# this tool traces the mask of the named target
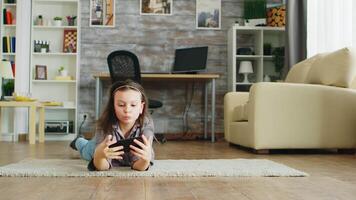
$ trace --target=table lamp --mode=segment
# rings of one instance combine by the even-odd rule
[[[239,68],[239,72],[240,74],[244,74],[244,81],[241,83],[249,83],[248,79],[248,75],[249,73],[253,73],[252,62],[250,61],[241,61],[240,64]]]
[[[1,82],[0,80],[1,96],[1,100],[4,100],[4,91],[3,84],[5,79],[12,79],[14,78],[12,70],[11,62],[9,61],[1,61],[0,66],[0,74]]]

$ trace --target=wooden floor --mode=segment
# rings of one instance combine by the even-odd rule
[[[28,200],[37,199],[128,199],[217,199],[271,199],[275,200],[286,199],[343,199],[352,200],[356,199],[356,156],[352,154],[338,154],[330,152],[280,152],[268,155],[257,155],[222,142],[212,143],[204,141],[169,141],[164,144],[155,144],[156,159],[171,159],[234,158],[266,158],[309,173],[310,177],[251,177],[219,178],[215,177],[197,178],[131,178],[103,177],[81,178],[53,178],[47,177],[25,178],[0,177],[0,199],[24,199]],[[78,153],[70,149],[67,142],[48,142],[31,146],[26,143],[18,143],[0,142],[0,165],[16,162],[28,157],[39,158],[78,158]]]

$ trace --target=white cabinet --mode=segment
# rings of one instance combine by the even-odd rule
[[[31,79],[30,89],[32,96],[40,101],[50,102],[46,109],[45,121],[53,123],[64,124],[69,123],[69,131],[46,131],[46,140],[64,140],[71,139],[75,136],[77,128],[77,113],[79,69],[79,45],[80,38],[79,27],[79,12],[80,6],[78,0],[33,0],[32,7],[31,62]],[[67,71],[67,75],[60,75],[59,70],[62,66]],[[62,22],[58,25],[54,20],[55,17],[62,18]],[[75,18],[74,23],[71,25],[67,17]]]
[[[2,0],[1,7],[1,39],[0,43],[1,49],[1,60],[5,60],[10,61],[14,68],[15,64],[16,46],[16,11],[17,5],[15,0]]]
[[[281,78],[278,71],[277,73],[273,60],[273,56],[268,52],[264,52],[264,46],[271,46],[271,51],[278,47],[284,47],[285,33],[284,28],[270,27],[255,27],[241,26],[233,25],[228,32],[228,91],[248,91],[249,87],[255,82],[268,81],[274,81]],[[243,83],[243,74],[239,74],[240,61],[252,61],[253,73],[248,75],[249,81],[251,83]]]

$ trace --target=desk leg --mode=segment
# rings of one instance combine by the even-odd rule
[[[205,82],[204,89],[205,89],[204,94],[204,139],[207,139],[207,131],[208,115],[208,82]]]
[[[214,131],[215,127],[215,79],[212,79],[211,84],[212,84],[211,87],[211,96],[212,94],[211,99],[211,142],[215,142],[215,129]]]
[[[44,126],[45,114],[45,110],[44,106],[40,107],[39,108],[39,142],[42,143],[44,142],[45,138]]]
[[[29,143],[31,144],[35,144],[36,141],[34,140],[36,139],[35,136],[36,136],[35,133],[35,127],[36,117],[35,119],[36,106],[30,106],[29,109],[30,110],[29,117]]]
[[[102,101],[101,95],[102,91],[102,86],[101,81],[99,77],[97,77],[96,80],[96,86],[95,103],[96,103],[95,108],[95,119],[98,119],[99,117],[100,112],[100,108]]]

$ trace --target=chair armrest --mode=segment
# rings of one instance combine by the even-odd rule
[[[233,112],[235,107],[239,105],[245,104],[248,101],[249,97],[249,93],[247,92],[228,92],[224,97],[224,127],[225,137],[229,137],[229,125],[233,120]]]
[[[276,138],[297,143],[301,138],[313,140],[322,140],[322,138],[332,138],[336,136],[346,140],[350,136],[354,135],[356,128],[355,124],[356,120],[356,90],[330,86],[307,84],[283,83],[256,83],[251,88],[248,115],[249,126],[250,124],[258,139],[272,143]],[[347,134],[347,137],[343,137],[343,135]],[[355,140],[350,142],[355,143]]]

